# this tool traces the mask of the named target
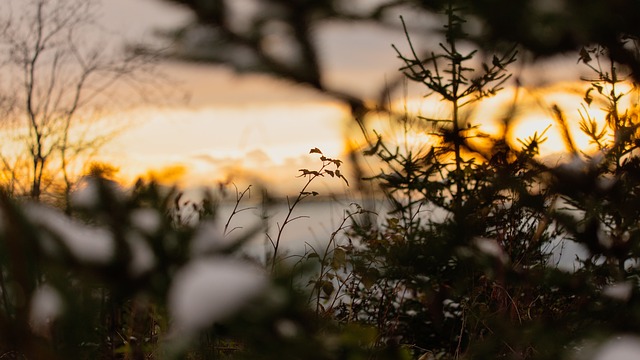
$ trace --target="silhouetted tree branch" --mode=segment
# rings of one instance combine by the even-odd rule
[[[95,19],[97,2],[93,0],[31,0],[21,5],[2,20],[0,42],[5,49],[4,74],[7,87],[4,91],[11,100],[4,107],[20,133],[19,143],[26,147],[30,158],[29,173],[29,197],[39,200],[47,186],[46,182],[61,179],[66,203],[75,179],[69,165],[81,155],[88,155],[98,150],[112,135],[89,130],[81,131],[79,125],[89,126],[96,114],[96,109],[117,98],[131,96],[123,84],[140,85],[139,72],[153,71],[156,55],[152,53],[128,53],[99,38]],[[51,166],[56,166],[60,171],[50,180],[46,180],[47,172],[53,172]],[[7,169],[11,173],[15,173],[15,169]],[[10,162],[5,161],[3,166],[8,166]]]
[[[290,80],[310,85],[322,91],[328,90],[322,80],[322,69],[318,60],[318,46],[312,33],[319,25],[329,21],[372,22],[381,25],[399,28],[398,12],[443,13],[450,1],[397,0],[366,2],[334,1],[263,0],[253,2],[258,10],[244,14],[228,0],[164,0],[182,4],[194,11],[196,23],[176,32],[176,37],[183,45],[179,52],[180,56],[193,60],[228,63],[240,70],[265,71]],[[605,0],[590,1],[570,0],[562,2],[544,2],[536,0],[461,0],[455,2],[457,7],[464,10],[466,18],[480,26],[468,37],[483,48],[493,48],[498,45],[518,43],[537,56],[549,56],[577,50],[584,46],[599,45],[607,49],[614,60],[630,69],[636,81],[640,79],[640,58],[634,45],[640,34],[640,3],[629,0],[612,2]],[[297,51],[297,56],[278,57],[271,52],[269,39],[275,36]]]

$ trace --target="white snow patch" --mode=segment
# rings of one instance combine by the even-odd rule
[[[497,240],[488,238],[481,237],[477,237],[473,239],[474,245],[482,252],[488,255],[496,258],[505,264],[510,260],[500,245]]]
[[[191,247],[191,254],[195,256],[200,254],[223,249],[232,244],[232,239],[223,235],[223,230],[213,221],[209,220],[201,223],[192,240]]]
[[[632,282],[622,282],[618,283],[609,285],[603,289],[602,293],[606,296],[616,300],[625,301],[629,300],[632,294],[633,286]]]
[[[588,164],[578,155],[573,155],[569,162],[559,165],[558,169],[572,175],[578,175],[584,173],[587,169]]]
[[[162,223],[162,219],[160,215],[156,210],[152,209],[137,209],[131,212],[130,217],[132,225],[147,235],[151,235],[157,233],[160,229]]]
[[[103,228],[89,226],[73,220],[60,211],[37,204],[33,204],[25,206],[25,210],[35,224],[39,225],[49,230],[53,233],[59,236],[61,240],[69,250],[73,256],[82,261],[93,263],[104,264],[109,262],[113,257],[115,250],[115,246],[112,234],[107,230]]]
[[[568,201],[562,198],[558,198],[553,206],[552,210],[567,216],[571,216],[574,220],[578,222],[585,218],[587,211],[574,208]]]
[[[604,191],[608,191],[612,189],[616,183],[617,181],[615,177],[609,176],[601,176],[596,179],[596,186],[599,190]]]
[[[77,189],[70,194],[71,205],[82,208],[95,208],[99,206],[101,200],[100,187],[103,186],[107,188],[111,194],[115,196],[118,200],[122,200],[125,194],[121,186],[117,182],[104,179],[99,179],[88,176],[82,179]]]
[[[265,12],[274,6],[267,5],[266,7],[260,4],[260,2],[255,0],[236,0],[227,2],[229,8],[228,9],[229,23],[236,32],[247,32],[251,31],[251,26],[258,17],[263,17]]]
[[[211,258],[192,261],[180,270],[175,276],[169,291],[168,300],[170,314],[173,320],[173,330],[177,332],[194,332],[204,328],[236,311],[249,300],[261,292],[266,284],[266,276],[264,271],[249,263],[239,260],[223,258]]]
[[[283,319],[275,323],[275,327],[279,334],[284,337],[287,338],[291,338],[295,337],[298,333],[298,328],[296,324],[292,321],[291,320]]]
[[[636,360],[640,359],[640,338],[633,336],[624,335],[609,339],[595,350],[595,354],[592,360]]]
[[[460,304],[451,299],[446,299],[442,301],[444,307],[449,307],[455,309],[459,308],[460,306]]]
[[[128,269],[133,276],[139,276],[153,269],[156,264],[155,256],[152,250],[145,240],[138,233],[130,233],[128,237],[128,241],[131,253],[131,262]]]
[[[462,314],[461,304],[451,299],[446,299],[442,302],[443,306],[443,313],[445,318],[455,318],[461,316]]]
[[[606,150],[600,150],[590,156],[590,165],[592,168],[596,168],[602,164],[606,159],[607,154]]]
[[[100,200],[99,188],[98,184],[95,180],[91,179],[86,179],[82,181],[79,188],[70,194],[70,201],[72,205],[77,207],[84,208],[91,208],[95,207],[99,204]]]
[[[597,234],[596,234],[598,241],[599,244],[608,249],[612,248],[613,242],[613,241],[610,236],[606,233],[604,229],[604,225],[601,224],[598,228]]]
[[[52,287],[46,284],[40,286],[34,293],[31,299],[29,317],[29,323],[33,331],[38,334],[45,336],[49,331],[51,322],[61,315],[64,307],[64,305],[61,295]]]

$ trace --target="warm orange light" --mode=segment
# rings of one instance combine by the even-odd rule
[[[182,108],[175,109],[143,108],[114,115],[107,121],[116,123],[126,120],[134,125],[100,151],[100,159],[120,168],[119,177],[128,182],[152,169],[159,178],[188,186],[208,184],[242,179],[272,184],[285,188],[289,186],[300,168],[315,168],[318,159],[308,154],[310,148],[318,147],[329,157],[347,159],[349,153],[366,149],[367,145],[360,129],[350,117],[347,107],[334,102],[311,101],[298,103],[275,103],[238,106],[215,106],[196,109]],[[517,139],[525,139],[548,128],[545,134],[547,141],[540,145],[540,156],[545,156],[566,151],[557,123],[549,109],[554,103],[560,107],[567,119],[573,140],[579,149],[588,152],[594,148],[579,128],[580,111],[596,119],[604,119],[603,104],[594,101],[589,107],[582,107],[585,84],[559,84],[552,88],[535,90],[508,88],[493,97],[462,107],[460,126],[479,126],[479,130],[497,137],[509,125],[508,139],[514,147],[521,147]],[[381,113],[371,113],[365,122],[368,131],[376,130],[387,140],[415,148],[435,142],[429,123],[416,117],[445,119],[450,116],[449,104],[432,97],[394,101],[391,105],[398,116]],[[406,123],[408,132],[404,133],[405,125],[398,121],[406,111],[412,121]],[[370,132],[370,140],[375,141],[375,135]],[[165,170],[180,168],[178,172]],[[349,125],[345,136],[345,124]]]
[[[343,156],[343,135],[340,129],[348,114],[347,108],[331,102],[310,102],[306,103],[277,103],[266,105],[226,106],[195,109],[159,109],[153,108],[141,109],[118,115],[122,118],[133,118],[135,125],[105,147],[102,152],[104,161],[113,162],[120,168],[120,176],[129,182],[152,169],[155,175],[167,173],[167,169],[182,168],[178,175],[171,170],[172,176],[155,176],[174,182],[178,182],[187,186],[209,184],[245,178],[277,184],[282,182],[283,177],[294,178],[301,167],[314,167],[316,159],[308,155],[310,147],[318,147],[328,156],[338,158]]]
[[[588,154],[597,150],[592,141],[580,128],[581,118],[590,118],[595,120],[599,129],[603,129],[608,105],[600,94],[592,93],[592,104],[585,103],[584,97],[589,84],[582,82],[556,84],[546,88],[533,89],[508,87],[495,96],[464,106],[460,110],[459,127],[478,126],[478,131],[498,138],[507,129],[507,139],[516,149],[522,146],[519,140],[525,140],[536,134],[544,134],[546,141],[541,144],[539,149],[541,158],[570,151],[562,136],[562,127],[555,117],[552,109],[555,104],[562,112],[567,124],[571,138],[578,151]],[[435,97],[400,99],[392,103],[392,108],[401,120],[405,111],[413,121],[409,127],[410,134],[404,134],[405,126],[391,116],[375,115],[367,124],[369,129],[374,129],[389,141],[398,144],[408,143],[413,144],[429,142],[435,140],[427,135],[431,126],[429,122],[417,118],[445,119],[450,118],[451,105],[439,100]],[[636,99],[630,95],[632,88],[631,84],[620,83],[616,85],[616,93],[629,95],[623,97],[619,105],[619,111],[624,112]],[[604,86],[602,93],[607,94],[612,88]],[[359,147],[351,144],[351,148]],[[360,148],[365,146],[359,143]]]

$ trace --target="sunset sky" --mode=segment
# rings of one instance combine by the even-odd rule
[[[183,184],[192,185],[223,178],[231,172],[280,184],[287,183],[297,175],[300,168],[317,166],[317,159],[309,155],[309,148],[318,147],[328,156],[339,157],[344,153],[344,139],[349,119],[347,109],[344,105],[308,89],[263,75],[241,75],[221,66],[168,62],[162,69],[177,82],[179,91],[188,91],[190,102],[156,109],[146,107],[132,111],[135,125],[103,149],[105,158],[120,165],[122,175],[130,179],[150,168],[159,172],[168,167],[183,167]],[[396,66],[394,55],[390,47],[391,39],[377,43],[370,40],[360,43],[355,52],[346,52],[341,47],[353,49],[352,42],[359,42],[358,36],[347,40],[339,29],[329,29],[325,34],[328,51],[338,56],[328,56],[332,70],[328,76],[335,78],[334,82],[359,92],[373,94],[385,82],[384,69],[393,71]],[[171,29],[189,19],[189,14],[180,8],[156,0],[120,1],[104,1],[104,25],[120,32],[130,41],[149,41],[157,29]],[[361,66],[363,61],[370,64]],[[337,43],[331,39],[341,39]]]
[[[122,180],[127,181],[152,170],[186,186],[200,185],[227,178],[229,173],[239,173],[251,179],[261,179],[277,186],[282,190],[296,189],[294,177],[300,168],[317,166],[318,160],[308,154],[310,148],[319,147],[329,157],[344,158],[347,147],[345,139],[356,136],[345,105],[312,90],[263,75],[237,74],[225,67],[167,61],[161,69],[174,80],[176,98],[188,93],[189,101],[154,106],[146,105],[117,112],[110,116],[110,121],[124,123],[127,130],[102,149],[100,158],[119,166]],[[322,62],[329,84],[364,97],[374,97],[386,82],[395,77],[401,64],[390,44],[405,48],[406,41],[402,32],[376,28],[370,25],[332,24],[317,30],[318,41],[322,48]],[[159,0],[103,0],[99,20],[104,28],[128,42],[154,42],[154,33],[159,30],[170,30],[188,21],[191,15],[183,9]],[[567,95],[566,88],[573,86],[578,78],[574,55],[564,58],[554,58],[527,68],[520,74],[526,85],[535,86],[559,82],[553,89],[536,93],[546,96],[543,100],[531,91],[524,94],[539,102],[528,109],[538,109],[522,115],[522,124],[517,128],[515,136],[522,137],[543,129],[553,122],[539,103],[549,104],[558,100],[570,117],[576,117],[581,94]],[[481,106],[476,113],[477,118],[492,117],[486,114],[500,115],[514,95],[512,89],[506,89],[504,93]],[[438,112],[439,104],[432,100],[413,97],[407,100],[409,107],[426,112]],[[548,154],[562,149],[559,138],[551,129],[548,142],[542,150]],[[426,44],[435,46],[438,39],[418,38]],[[547,98],[550,91],[557,94],[551,99]],[[387,120],[380,117],[378,123],[382,124]]]

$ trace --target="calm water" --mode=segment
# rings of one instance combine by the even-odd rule
[[[295,220],[289,222],[283,229],[280,239],[280,254],[301,255],[311,246],[317,249],[325,247],[334,232],[342,226],[346,227],[352,223],[348,220],[343,223],[348,211],[354,212],[358,209],[347,200],[321,200],[315,201],[302,202],[296,206],[290,218]],[[273,248],[268,239],[267,233],[274,242],[278,236],[279,228],[284,222],[288,212],[287,204],[272,205],[265,209],[259,205],[240,205],[238,209],[248,209],[235,214],[228,225],[228,232],[232,229],[229,236],[241,236],[257,226],[263,225],[260,231],[253,235],[251,242],[247,248],[250,254],[264,258],[265,250]],[[224,226],[232,213],[234,204],[223,204],[219,210],[219,217],[220,225]],[[339,241],[344,239],[343,233],[339,232],[336,237]],[[268,218],[266,222],[261,220],[265,213]],[[381,206],[377,205],[366,207],[370,209]]]
[[[319,251],[324,248],[330,239],[333,232],[339,229],[348,211],[355,212],[357,208],[348,200],[324,200],[303,202],[294,209],[291,218],[297,218],[284,227],[280,241],[280,254],[301,255],[312,246]],[[241,205],[238,209],[247,209],[236,214],[232,217],[227,230],[235,229],[228,236],[239,237],[258,226],[268,224],[254,234],[246,249],[249,254],[264,260],[266,250],[273,250],[266,233],[275,241],[278,235],[278,228],[284,221],[288,211],[287,204],[279,204],[270,206],[266,210],[259,205]],[[549,262],[564,270],[571,271],[580,264],[577,258],[585,258],[588,254],[587,250],[581,245],[571,241],[555,240],[547,250],[551,254]],[[369,202],[367,203],[358,202],[363,208],[376,212],[382,219],[386,212],[383,201]],[[233,211],[234,204],[222,204],[219,210],[219,224],[223,227]],[[346,240],[342,231],[335,237],[338,242]],[[265,222],[261,220],[265,210],[269,220]],[[348,220],[342,225],[346,227],[352,223]]]

